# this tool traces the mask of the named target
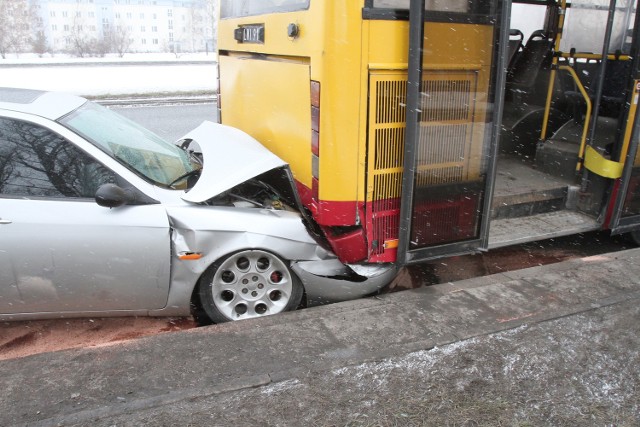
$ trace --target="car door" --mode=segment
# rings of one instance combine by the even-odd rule
[[[170,271],[170,244],[168,218],[162,205],[155,203],[125,206],[113,209],[98,206],[93,199],[96,188],[105,183],[116,183],[122,186],[128,185],[112,171],[58,134],[38,124],[12,118],[0,118],[0,269],[0,313],[85,312],[155,309],[166,306]]]

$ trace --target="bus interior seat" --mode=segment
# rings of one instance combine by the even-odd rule
[[[604,82],[598,115],[605,117],[618,118],[622,112],[625,101],[625,95],[628,83],[627,79],[632,61],[626,60],[614,60],[607,61]],[[594,100],[597,87],[597,79],[600,69],[600,60],[591,60],[589,61],[575,62],[573,66],[591,100]],[[573,112],[574,120],[581,122],[586,111],[586,107],[583,97],[574,84],[572,88],[567,87],[564,93],[565,97],[570,104]]]
[[[546,68],[550,67],[553,54],[552,50],[554,41],[549,39],[543,30],[537,30],[530,36],[517,59],[507,74],[507,83],[510,88],[524,89],[533,87],[540,71]]]
[[[630,60],[608,60],[605,72],[605,82],[603,87],[599,113],[603,116],[609,117],[618,118],[624,109],[625,99],[625,95],[628,90],[628,78],[632,61]]]
[[[506,63],[507,67],[507,70],[511,70],[523,48],[524,35],[521,30],[515,29],[510,29],[508,45],[508,55]]]

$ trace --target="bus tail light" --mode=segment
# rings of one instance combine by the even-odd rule
[[[320,82],[316,81],[310,81],[310,88],[311,110],[311,151],[312,173],[312,198],[318,201],[319,199],[319,168],[320,140],[319,136],[320,126]]]

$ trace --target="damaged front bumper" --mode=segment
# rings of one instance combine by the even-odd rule
[[[310,306],[355,299],[374,294],[392,281],[396,274],[397,270],[394,264],[363,264],[345,265],[335,258],[315,261],[303,261],[293,262],[291,266],[295,273],[302,281],[306,291],[308,305]]]

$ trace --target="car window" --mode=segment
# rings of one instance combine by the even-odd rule
[[[115,174],[71,143],[59,135],[43,127],[30,123],[12,119],[0,118],[0,193],[4,195],[71,198],[93,198],[98,187],[103,184],[116,182]]]
[[[106,108],[90,102],[88,102],[70,114],[60,119],[60,123],[77,133],[134,172],[146,180],[154,184],[167,187],[171,185],[176,179],[201,167],[200,165],[192,162],[188,154],[174,144],[166,141],[140,125]]]

